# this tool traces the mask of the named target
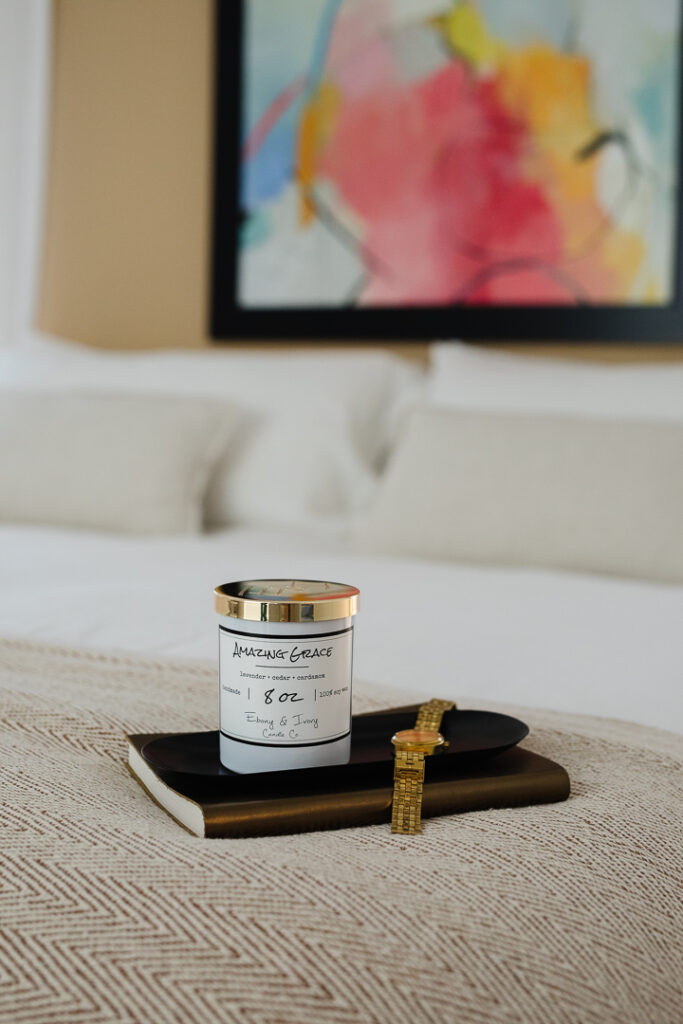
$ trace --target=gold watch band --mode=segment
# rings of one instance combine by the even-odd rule
[[[392,822],[391,829],[393,833],[414,835],[421,831],[421,814],[422,794],[425,765],[425,754],[421,751],[396,749],[395,753],[394,776],[394,790],[392,808]]]
[[[395,757],[391,832],[398,834],[414,835],[421,832],[422,793],[425,770],[425,756],[432,753],[437,745],[443,744],[443,738],[439,732],[444,712],[455,707],[453,702],[434,699],[422,705],[419,709],[414,730],[404,734],[399,733],[394,737]],[[410,736],[402,746],[401,736]]]
[[[423,730],[440,731],[442,719],[445,712],[454,708],[455,706],[454,702],[437,699],[433,699],[420,706],[415,725],[416,729]]]

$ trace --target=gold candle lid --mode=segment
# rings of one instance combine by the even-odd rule
[[[303,622],[326,621],[350,617],[357,613],[359,604],[359,589],[344,584],[314,580],[261,579],[226,583],[215,588],[215,609],[221,615],[244,620],[268,622]]]

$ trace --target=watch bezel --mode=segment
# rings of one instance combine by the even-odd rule
[[[431,754],[437,749],[447,744],[444,737],[439,731],[413,728],[399,731],[391,737],[391,741],[396,750],[420,751],[426,754]]]

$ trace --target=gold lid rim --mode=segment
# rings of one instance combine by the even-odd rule
[[[308,598],[304,601],[294,600],[243,598],[227,591],[236,584],[223,584],[214,589],[216,612],[222,616],[249,621],[274,622],[308,622],[327,621],[352,617],[359,611],[359,589],[339,584],[334,585],[343,586],[348,592],[345,596],[323,595]],[[322,582],[308,580],[300,582]]]

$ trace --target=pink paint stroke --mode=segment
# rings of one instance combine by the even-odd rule
[[[302,75],[297,78],[277,96],[269,105],[247,137],[242,148],[242,160],[247,161],[253,158],[262,146],[266,138],[279,119],[304,90],[307,83],[307,75]]]

